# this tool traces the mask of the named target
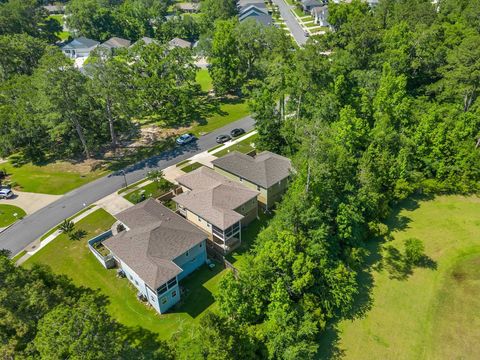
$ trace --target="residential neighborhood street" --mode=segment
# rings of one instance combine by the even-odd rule
[[[273,0],[273,3],[277,5],[279,9],[281,15],[298,45],[302,46],[306,43],[308,38],[305,36],[305,32],[299,24],[295,17],[291,11],[292,6],[288,5],[284,0]]]
[[[145,177],[150,170],[163,169],[196,154],[207,150],[217,145],[215,137],[221,134],[227,134],[234,128],[242,128],[247,132],[254,128],[254,120],[248,116],[199,138],[195,143],[182,147],[178,146],[155,157],[140,162],[125,169],[125,177],[123,172],[114,173],[89,183],[66,194],[62,197],[49,205],[26,217],[0,234],[0,249],[7,249],[16,254],[28,245],[65,219],[77,213],[85,207],[90,205],[125,186],[125,178],[129,185]]]

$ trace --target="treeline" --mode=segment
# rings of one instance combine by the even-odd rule
[[[231,273],[221,281],[218,299],[221,315],[235,327],[241,327],[248,340],[243,344],[255,344],[254,357],[275,359],[310,359],[329,349],[318,347],[326,327],[339,319],[351,319],[368,311],[368,302],[357,302],[359,296],[368,299],[369,295],[359,277],[366,270],[367,240],[386,235],[389,230],[383,222],[397,203],[413,194],[462,193],[478,192],[480,183],[480,102],[478,98],[480,86],[480,3],[476,1],[443,0],[437,6],[428,0],[381,1],[374,9],[359,0],[348,4],[329,4],[329,19],[334,31],[311,39],[305,48],[274,61],[270,58],[255,60],[261,77],[254,76],[242,86],[250,89],[252,108],[259,133],[259,147],[292,156],[296,170],[288,191],[269,225],[257,238],[252,253],[237,280]],[[233,353],[222,359],[242,359]],[[230,80],[235,81],[237,72],[232,71]],[[247,64],[240,61],[237,70]]]

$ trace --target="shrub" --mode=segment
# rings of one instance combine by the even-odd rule
[[[420,240],[416,238],[410,238],[405,240],[405,261],[408,263],[412,265],[417,265],[423,259],[425,255],[424,251],[425,251],[423,242]]]

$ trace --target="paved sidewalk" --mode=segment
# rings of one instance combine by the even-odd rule
[[[14,189],[15,198],[0,200],[0,204],[5,204],[17,206],[23,209],[27,214],[31,214],[40,209],[59,199],[63,195],[51,195],[36,193],[25,192],[15,191]]]

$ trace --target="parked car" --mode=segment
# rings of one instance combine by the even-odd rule
[[[13,193],[10,188],[1,188],[0,191],[0,199],[7,199],[13,197],[14,194]]]
[[[231,137],[237,137],[245,133],[245,130],[241,128],[237,128],[233,129],[230,133]]]
[[[221,144],[226,142],[232,139],[231,138],[229,135],[220,135],[216,137],[216,142]]]
[[[176,139],[176,143],[179,145],[184,145],[189,143],[197,139],[196,138],[193,134],[186,133],[188,134],[186,134],[182,135]]]

